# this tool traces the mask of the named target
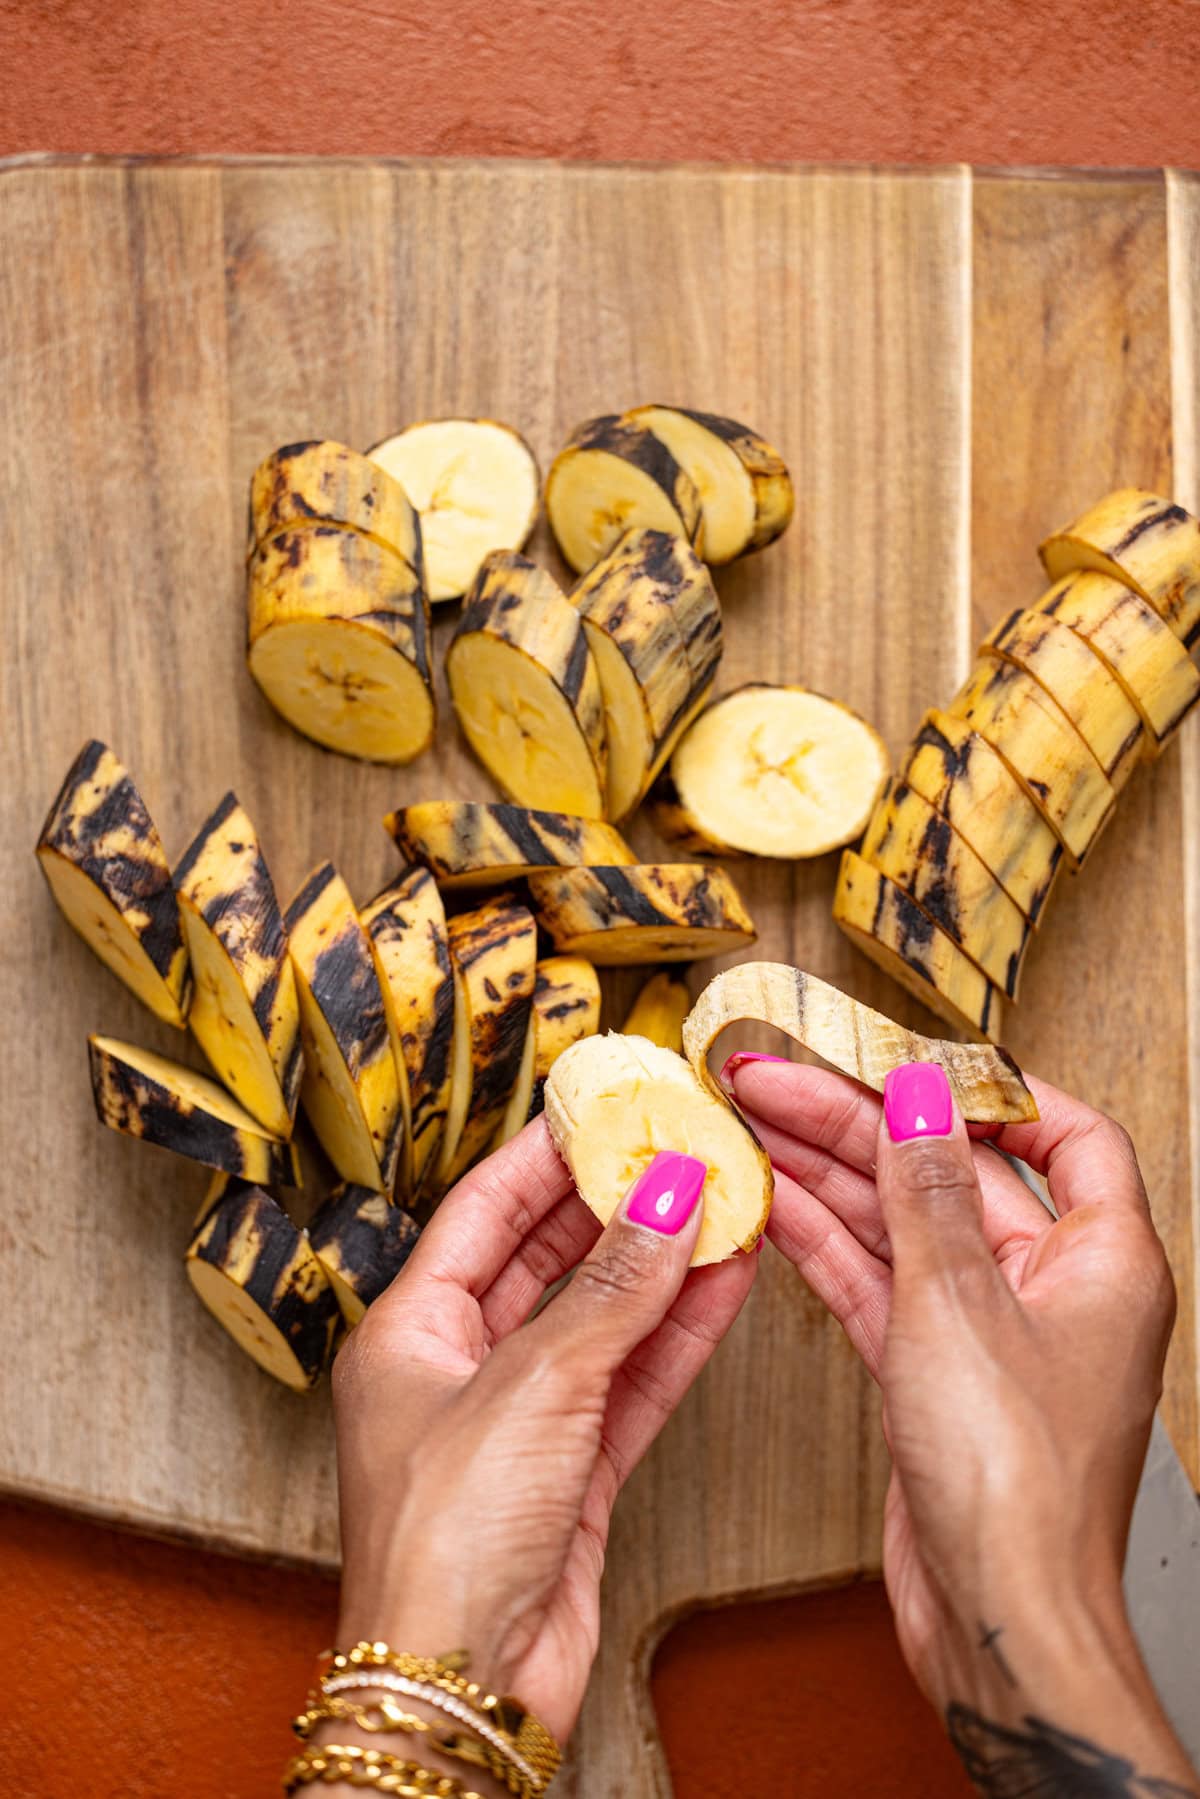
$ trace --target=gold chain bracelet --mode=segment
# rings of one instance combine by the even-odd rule
[[[353,1787],[367,1787],[405,1799],[482,1799],[481,1795],[467,1789],[455,1778],[435,1772],[386,1752],[352,1745],[309,1745],[289,1762],[283,1777],[284,1792],[289,1794],[306,1785],[344,1783]]]

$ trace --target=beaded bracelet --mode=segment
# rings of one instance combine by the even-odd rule
[[[454,1777],[436,1773],[420,1765],[381,1751],[350,1745],[309,1745],[290,1761],[283,1776],[283,1790],[289,1794],[306,1785],[344,1783],[353,1787],[370,1787],[376,1791],[396,1795],[398,1799],[482,1799],[481,1795],[467,1789]]]

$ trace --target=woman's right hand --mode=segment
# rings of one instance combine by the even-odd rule
[[[903,1651],[920,1684],[941,1711],[975,1783],[983,1793],[1195,1793],[1194,1777],[1155,1700],[1126,1619],[1120,1583],[1126,1540],[1174,1314],[1174,1289],[1128,1136],[1110,1120],[1042,1083],[1034,1083],[1041,1121],[999,1130],[993,1141],[1046,1177],[1059,1218],[1055,1220],[991,1143],[970,1140],[941,1069],[922,1063],[892,1073],[884,1102],[841,1076],[796,1064],[733,1057],[724,1075],[772,1158],[778,1180],[769,1236],[834,1312],[881,1386],[893,1471],[885,1512],[884,1569]],[[1139,1784],[1138,1767],[1167,1784]]]

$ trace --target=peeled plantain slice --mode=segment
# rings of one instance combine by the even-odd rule
[[[1119,680],[1141,716],[1146,728],[1146,754],[1160,753],[1200,695],[1200,671],[1170,627],[1150,603],[1138,593],[1106,575],[1081,570],[1062,577],[1037,603],[1036,610],[1053,616],[1085,640]]]
[[[776,451],[748,427],[718,415],[660,405],[645,405],[624,414],[624,421],[649,429],[666,447],[692,480],[699,494],[703,519],[704,557],[711,564],[724,564],[770,543],[786,529],[794,510],[794,491],[787,467]]]
[[[643,1036],[659,1046],[681,1052],[683,1047],[683,1024],[691,1006],[690,992],[682,981],[673,979],[664,971],[654,976],[642,987],[622,1027],[624,1036]]]
[[[459,723],[473,750],[504,792],[519,804],[544,803],[547,807],[592,818],[602,818],[605,805],[606,736],[602,687],[579,614],[548,573],[514,552],[494,552],[485,557],[468,595],[446,657],[446,676]]]
[[[306,1391],[313,1386],[329,1362],[341,1320],[337,1299],[306,1237],[270,1195],[251,1182],[217,1174],[198,1216],[184,1262],[188,1278],[199,1299],[230,1336],[263,1370],[294,1390]]]
[[[299,1168],[292,1145],[270,1134],[217,1083],[185,1066],[134,1045],[101,1036],[89,1037],[90,1072],[96,1111],[102,1125],[250,1181],[300,1186]]]
[[[298,1101],[303,1063],[295,982],[276,895],[255,828],[231,791],[206,821],[176,869],[175,883],[194,976],[194,996],[188,1023],[215,1072],[257,1120],[275,1134],[290,1138]]]
[[[439,1147],[450,1101],[454,1028],[454,988],[446,922],[441,898],[432,875],[424,868],[411,868],[374,898],[360,914],[376,956],[394,1050],[405,1071],[401,1086],[402,1111],[407,1090],[407,1118],[400,1179],[403,1190],[414,1198],[421,1190]]]
[[[546,1084],[546,1114],[550,1132],[586,1204],[605,1224],[649,1163],[662,1151],[691,1154],[705,1162],[704,1215],[691,1265],[707,1265],[754,1247],[765,1226],[775,1188],[767,1155],[725,1097],[703,1085],[682,1057],[643,1038],[610,1033],[578,1042],[558,1059]]]
[[[359,1323],[367,1308],[383,1293],[407,1261],[420,1236],[420,1228],[409,1213],[388,1203],[386,1196],[363,1187],[343,1183],[331,1193],[310,1220],[306,1234],[314,1254],[328,1282],[348,1329]]]
[[[533,1000],[518,1074],[492,1147],[500,1147],[543,1110],[546,1078],[560,1054],[581,1038],[595,1035],[599,1026],[601,989],[593,965],[580,956],[559,956],[542,959],[536,966]]]
[[[417,422],[368,450],[370,459],[396,478],[419,512],[429,598],[435,603],[461,596],[469,588],[484,556],[492,550],[521,550],[533,529],[538,507],[541,473],[528,443],[512,428],[491,419],[451,419]]]
[[[729,874],[717,864],[685,863],[563,869],[530,876],[529,885],[539,920],[561,952],[584,955],[599,966],[694,960],[741,949],[756,939],[753,923]]]
[[[1114,810],[1116,793],[1086,744],[1058,705],[1034,678],[1014,665],[984,657],[948,709],[984,737],[999,752],[1062,843],[1071,861],[1078,866],[1094,843]]]
[[[703,556],[703,519],[700,496],[690,476],[682,469],[664,442],[647,428],[612,414],[589,420],[577,427],[551,466],[545,488],[546,516],[565,560],[576,573],[583,573],[608,552],[626,530],[637,525],[683,536]]]
[[[257,549],[248,567],[248,663],[251,674],[272,706],[297,730],[327,748],[368,760],[402,765],[421,753],[434,738],[435,714],[429,658],[429,606],[418,577],[405,560],[376,541],[337,526],[319,525],[275,537]]]
[[[891,782],[869,824],[861,848],[862,858],[893,881],[909,898],[917,902],[1006,996],[1015,1000],[1023,958],[1032,929],[1029,920],[964,838],[960,837],[948,820],[915,790],[901,782]]]
[[[1038,552],[1052,582],[1074,570],[1087,569],[1113,577],[1151,603],[1188,649],[1200,642],[1200,523],[1182,507],[1145,490],[1130,488],[1113,492],[1042,543]]]
[[[1146,739],[1140,716],[1125,691],[1100,656],[1065,624],[1044,613],[1017,609],[998,622],[981,647],[981,653],[1010,661],[1032,675],[1048,692],[1079,732],[1117,793],[1123,788],[1143,754]]]
[[[1062,864],[1063,846],[1002,756],[961,718],[935,709],[927,713],[901,770],[900,779],[938,810],[969,845],[1036,927]]]
[[[999,992],[932,918],[882,873],[852,850],[843,851],[833,910],[834,921],[858,948],[945,1022],[975,1038],[1000,1036],[1004,1003]]]
[[[251,478],[247,549],[248,560],[259,546],[284,533],[322,523],[343,527],[366,534],[405,559],[420,581],[422,577],[422,540],[417,514],[404,487],[374,461],[337,441],[310,440],[282,446],[260,464]]]
[[[385,1005],[372,949],[346,886],[330,862],[324,862],[310,874],[288,909],[285,921],[298,992],[304,1052],[303,1106],[326,1154],[343,1179],[390,1194],[395,1179],[403,1141],[403,1114],[398,1073],[387,1025]]]
[[[383,823],[405,857],[428,868],[443,889],[489,886],[559,866],[596,863],[609,865],[632,864],[637,858],[617,829],[600,821],[541,809],[534,810],[503,803],[452,801],[418,802],[387,815]]]
[[[162,841],[130,775],[109,747],[91,739],[76,757],[44,822],[35,852],[53,897],[68,922],[96,955],[156,1016],[180,1029],[184,1028],[191,995],[191,977],[173,885]]]
[[[685,733],[657,790],[651,813],[664,836],[704,853],[735,853],[793,859],[820,855],[860,837],[888,775],[889,755],[879,735],[852,709],[799,686],[775,686],[753,683],[734,691],[711,704]]]
[[[720,1091],[706,1059],[722,1029],[739,1021],[757,1021],[774,1026],[837,1070],[882,1093],[888,1072],[908,1062],[935,1062],[943,1068],[964,1118],[974,1122],[1024,1122],[1038,1119],[1037,1104],[1008,1053],[992,1046],[931,1039],[909,1030],[811,974],[784,964],[747,962],[721,972],[702,990],[684,1026],[684,1049],[696,1074],[714,1092]]]
[[[535,984],[536,928],[529,909],[505,895],[448,921],[448,932],[456,985],[455,1070],[449,1111],[436,1176],[439,1186],[451,1182],[468,1167],[494,1137],[520,1069]]]

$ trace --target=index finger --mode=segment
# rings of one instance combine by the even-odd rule
[[[1036,1122],[1004,1125],[991,1141],[1007,1153],[1026,1163],[1046,1179],[1054,1205],[1060,1216],[1085,1204],[1125,1207],[1149,1217],[1150,1208],[1132,1140],[1127,1131],[1107,1115],[1043,1081],[1025,1077],[1037,1101],[1040,1115]]]

